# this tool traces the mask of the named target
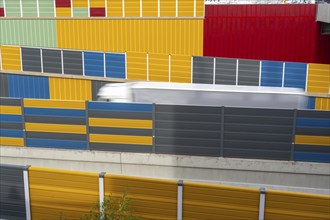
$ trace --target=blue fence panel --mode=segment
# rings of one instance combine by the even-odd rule
[[[88,76],[104,77],[104,53],[98,52],[84,52],[84,61],[85,75]]]
[[[305,89],[306,83],[306,78],[307,64],[305,63],[296,63],[286,62],[285,65],[284,85],[284,87],[288,87],[299,88]]]
[[[261,76],[261,86],[265,86],[280,87],[282,86],[283,68],[283,62],[269,61],[262,61]]]
[[[315,109],[315,105],[316,99],[315,97],[308,97],[308,101],[307,108],[308,109],[314,110]]]
[[[125,64],[126,57],[125,59],[125,54],[118,54],[110,53],[106,53],[106,77],[116,78],[120,78],[125,79],[126,77],[126,62]]]
[[[296,161],[300,161],[317,162],[330,163],[330,154],[328,153],[319,153],[301,152],[295,152],[294,155],[294,160]]]
[[[134,112],[152,112],[152,104],[148,104],[128,103],[116,103],[96,102],[88,102],[88,109],[90,110],[94,110],[113,111]]]

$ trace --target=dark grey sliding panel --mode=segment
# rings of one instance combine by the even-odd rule
[[[28,48],[22,47],[21,49],[22,51],[22,55],[21,53],[22,59],[23,71],[27,71],[42,72],[41,63],[41,58],[40,49],[34,48]]]
[[[193,83],[213,84],[214,62],[214,58],[210,57],[193,57]]]
[[[8,97],[8,79],[7,74],[0,74],[0,97]]]
[[[215,83],[216,84],[235,85],[236,85],[236,67],[237,61],[236,59],[220,58],[216,58]]]
[[[267,109],[237,108],[225,108],[224,131],[224,156],[227,157],[252,158],[261,159],[288,160],[290,159],[290,155],[292,143],[293,116],[294,114],[293,110]]]
[[[92,100],[95,101],[97,100],[97,93],[98,93],[100,88],[110,82],[102,81],[96,81],[92,80]]]
[[[238,71],[238,85],[258,86],[259,84],[259,79],[260,65],[260,61],[256,60],[239,60]]]
[[[155,134],[156,138],[155,143],[156,149],[156,153],[161,154],[195,155],[198,156],[220,156],[221,120],[221,108],[215,107],[182,106],[156,105],[155,122]]]
[[[25,167],[10,165],[0,164],[0,219],[22,220],[26,220],[26,213],[25,202],[24,189],[23,168]]]
[[[80,51],[68,51],[64,50],[63,53],[63,59],[64,73],[67,74],[79,75],[83,75],[83,69],[82,52]]]
[[[62,65],[61,56],[61,52],[60,50],[42,49],[43,67],[43,71],[47,73],[55,73],[62,74]]]

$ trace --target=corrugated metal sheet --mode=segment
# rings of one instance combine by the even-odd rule
[[[127,52],[127,79],[132,80],[147,80],[147,58],[145,53],[129,52]]]
[[[8,97],[8,79],[7,74],[0,74],[0,97]]]
[[[267,86],[278,87],[282,87],[283,73],[283,62],[267,61],[262,61],[261,78],[261,86]]]
[[[258,86],[259,84],[259,79],[260,65],[260,61],[256,60],[245,60],[239,59],[238,62],[238,71],[237,84],[239,85]]]
[[[316,4],[268,5],[253,4],[249,5],[235,5],[207,5],[204,26],[204,56],[210,56],[251,59],[299,62],[330,63],[330,35],[321,35],[319,23],[315,21],[316,17]]]
[[[322,93],[329,94],[330,90],[330,65],[314,64],[310,63],[309,65],[308,74],[308,79],[307,92],[314,93]]]
[[[20,0],[7,0],[5,1],[6,7],[6,17],[21,17],[20,10]]]
[[[305,219],[316,220],[324,220],[329,219],[330,213],[330,208],[328,204],[330,203],[330,199],[328,195],[320,195],[297,193],[291,192],[287,192],[272,190],[267,190],[265,205],[265,220],[276,219],[286,219],[289,215],[291,220],[297,220]]]
[[[323,98],[317,97],[316,100],[315,109],[318,110],[326,110],[330,111],[330,98]]]
[[[104,77],[105,73],[104,75],[104,53],[98,52],[84,52],[84,63],[85,75],[88,76]]]
[[[1,44],[6,45],[34,46],[39,47],[57,47],[56,22],[55,20],[34,20],[23,19],[19,20],[2,20],[0,27],[0,34]]]
[[[169,55],[165,54],[158,54],[148,53],[148,78],[150,81],[154,81],[169,82]]]
[[[61,74],[62,72],[62,63],[61,52],[60,50],[42,49],[42,56],[43,72],[48,73],[56,73]]]
[[[27,0],[23,1],[22,2],[22,13],[23,17],[37,17],[38,12],[37,11],[37,1],[35,0],[31,0],[25,1]]]
[[[126,59],[125,54],[106,53],[105,56],[106,73],[106,77],[116,78],[120,78],[125,79],[126,77]]]
[[[65,74],[82,75],[83,75],[83,55],[81,51],[70,51],[64,50],[63,53],[63,70]]]
[[[158,1],[151,1],[146,0],[142,1],[142,16],[145,17],[157,17],[158,15]]]
[[[68,48],[85,50],[122,52],[126,51],[137,52],[162,53],[167,54],[197,55],[198,56],[202,55],[203,29],[203,20],[56,20],[57,30],[58,47],[63,48]]]
[[[7,219],[24,220],[26,219],[24,189],[23,171],[24,167],[20,166],[16,166],[3,164],[0,164],[0,190],[1,188],[0,195],[0,219]]]
[[[315,97],[308,97],[307,109],[315,109],[315,105],[316,99]]]
[[[89,80],[71,79],[61,78],[57,78],[49,77],[49,84],[50,98],[52,99],[73,100],[90,100],[92,99],[91,86],[91,81]]]
[[[184,182],[183,199],[183,219],[249,219],[253,220],[258,219],[259,207],[259,189],[253,189],[225,186],[207,184],[187,182]]]
[[[27,71],[42,72],[41,61],[41,49],[32,48],[28,48],[22,47],[21,49],[22,63],[22,67],[23,71]]]
[[[171,61],[170,66],[171,64],[170,71],[170,82],[187,83],[191,83],[191,62],[192,60],[190,56],[172,55],[171,53]]]
[[[134,214],[139,216],[139,218],[148,220],[161,219],[176,219],[177,213],[177,182],[172,180],[162,180],[146,178],[125,176],[109,174],[106,174],[104,180],[104,188],[105,196],[111,195],[119,198],[127,189],[129,198],[132,200],[131,205],[132,209],[134,210]]]
[[[99,182],[97,173],[92,173],[72,171],[67,171],[34,167],[30,167],[29,170],[30,197],[31,209],[31,219],[59,219],[62,217],[67,218],[78,219],[85,213],[89,213],[90,208],[93,207],[98,200],[98,196]]]
[[[73,8],[72,13],[73,13],[73,17],[88,17],[88,8]]]
[[[1,51],[2,67],[3,70],[21,70],[21,56],[20,47],[6,46],[2,46],[0,47]]]
[[[284,88],[285,87],[301,88],[305,90],[306,82],[307,64],[305,63],[293,63],[285,62]]]
[[[35,98],[48,99],[50,98],[49,89],[48,77],[37,76],[19,75],[14,75],[10,74],[9,76],[8,74],[8,89],[9,97],[28,98]]]
[[[108,0],[107,3],[107,16],[110,17],[119,17],[123,16],[123,6],[121,1],[113,0]]]
[[[214,58],[210,57],[193,57],[193,83],[212,84],[214,83]]]
[[[54,0],[43,0],[39,1],[39,16],[42,17],[54,17]]]
[[[218,58],[216,58],[215,80],[215,83],[218,84],[232,85],[236,85],[236,66],[237,62],[236,59]]]
[[[130,17],[139,17],[140,15],[140,1],[132,0],[126,0],[125,2],[124,0],[125,7],[124,5],[125,9],[125,16]]]

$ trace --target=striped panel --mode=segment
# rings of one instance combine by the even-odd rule
[[[163,17],[175,17],[176,15],[176,0],[161,0],[160,3],[160,16]]]
[[[19,47],[7,46],[2,46],[0,47],[1,51],[2,67],[3,70],[21,70],[21,60],[20,49]]]
[[[121,17],[123,16],[123,12],[122,8],[123,6],[122,1],[114,0],[107,0],[107,16],[110,17]]]
[[[22,9],[23,17],[37,17],[37,0],[32,0],[28,1],[22,1]]]
[[[170,82],[187,83],[191,83],[191,56],[173,55],[171,55],[171,59],[170,78]]]
[[[313,109],[311,110],[315,109],[316,99],[315,97],[308,97],[307,109]]]
[[[39,16],[42,17],[54,17],[54,1],[52,0],[42,0],[44,1],[39,1]]]
[[[5,1],[6,7],[6,17],[21,17],[20,10],[20,0],[7,0]]]
[[[88,0],[72,0],[72,4],[73,8],[87,8],[88,6]]]
[[[146,0],[142,1],[142,16],[145,17],[157,17],[158,15],[158,1],[155,1]]]
[[[84,61],[85,75],[88,76],[104,77],[104,53],[94,52],[84,52]]]
[[[322,64],[314,64],[310,63],[309,65],[308,74],[308,79],[307,92],[314,93],[318,93],[329,94],[330,90],[330,65]]]
[[[106,77],[116,78],[120,78],[125,79],[126,77],[126,59],[125,54],[118,54],[110,53],[106,53]]]
[[[178,1],[178,16],[183,17],[193,17],[194,15],[194,1],[184,1],[180,0],[182,1]]]
[[[149,61],[148,59],[149,78],[150,81],[154,81],[169,82],[169,55],[165,54],[157,54],[149,53],[148,55]]]
[[[8,97],[8,75],[6,74],[1,74],[0,72],[0,97]],[[1,60],[0,63],[1,65]]]
[[[295,143],[299,145],[299,144],[308,145],[326,146],[330,147],[330,136],[308,136],[296,135],[295,138]]]
[[[271,61],[262,61],[261,78],[261,86],[267,86],[278,87],[282,87],[283,69],[283,62]]]
[[[318,97],[316,98],[315,109],[318,110],[328,110],[329,112],[330,108],[330,98],[324,98]]]
[[[234,85],[236,85],[236,75],[237,61],[236,59],[222,58],[216,58],[215,80],[215,84]]]
[[[105,17],[105,0],[90,0],[90,16],[93,17]]]
[[[63,53],[63,70],[64,74],[81,75],[83,75],[83,61],[82,63],[83,56],[81,51],[70,51],[64,50]]]
[[[56,73],[61,74],[62,72],[62,65],[61,52],[60,50],[42,49],[42,54],[43,72],[48,73]]]
[[[210,57],[193,57],[193,83],[209,84],[213,84],[214,74],[214,58]]]
[[[145,53],[131,52],[127,52],[127,79],[132,80],[147,80],[147,64],[146,55]]]
[[[305,63],[294,63],[286,62],[285,64],[284,87],[302,88],[303,89],[305,90],[306,82],[307,64]]]
[[[95,150],[117,151],[136,152],[141,152],[148,153],[152,152],[152,105],[148,104],[109,103],[102,102],[88,102],[89,130],[90,149]]]
[[[23,47],[21,48],[22,56],[22,62],[23,68],[22,66],[23,71],[27,71],[42,72],[41,61],[41,51],[40,49],[32,48],[27,48]]]
[[[55,0],[56,8],[56,17],[71,17],[71,0]]]

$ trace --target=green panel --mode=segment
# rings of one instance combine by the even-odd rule
[[[18,17],[22,16],[20,14],[20,0],[7,0],[5,1],[6,7],[6,17]]]
[[[57,47],[56,26],[56,20],[41,20],[2,20],[0,27],[0,44],[7,45],[33,46],[40,47]]]
[[[73,8],[73,17],[88,17],[88,8]]]
[[[22,3],[23,17],[37,17],[37,0],[25,0],[25,1],[23,0]]]
[[[3,8],[3,0],[0,0],[0,8]]]
[[[42,17],[54,17],[54,1],[52,0],[39,0],[39,16]]]

